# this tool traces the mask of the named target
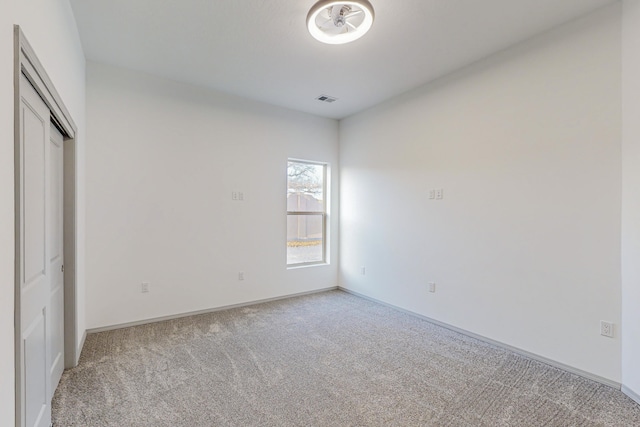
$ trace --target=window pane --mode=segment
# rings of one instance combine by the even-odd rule
[[[323,215],[287,215],[287,264],[293,264],[317,262],[324,262],[323,255],[324,250],[323,241]]]
[[[288,168],[287,211],[324,212],[324,165],[311,164],[307,163],[288,161]]]

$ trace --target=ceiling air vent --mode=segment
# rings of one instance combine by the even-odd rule
[[[317,100],[328,103],[332,103],[336,101],[337,99],[337,98],[326,95],[321,95],[315,99]]]

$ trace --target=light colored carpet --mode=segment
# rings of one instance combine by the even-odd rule
[[[53,401],[53,426],[119,426],[187,427],[210,426],[624,426],[640,426],[640,407],[621,392],[437,326],[410,315],[340,291],[333,291],[175,320],[89,335],[78,367],[65,372]]]

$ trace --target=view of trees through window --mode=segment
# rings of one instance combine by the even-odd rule
[[[325,203],[325,187],[326,165],[299,161],[289,161],[287,171],[288,178],[287,199],[287,265],[319,263],[325,262],[325,232],[326,226]]]

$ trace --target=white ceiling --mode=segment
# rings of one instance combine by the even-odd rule
[[[370,0],[377,14],[371,31],[358,41],[344,45],[323,45],[307,33],[305,18],[315,0],[71,0],[87,59],[138,70],[330,118],[342,118],[377,104],[384,100],[419,86],[539,33],[610,3],[616,0]],[[335,97],[339,100],[329,105],[314,99],[322,93]]]

